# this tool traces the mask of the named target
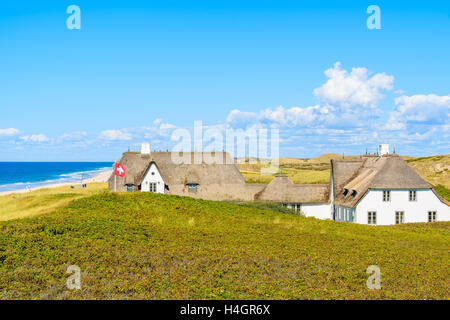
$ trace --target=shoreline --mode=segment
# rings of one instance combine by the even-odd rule
[[[54,183],[52,184],[35,187],[27,189],[27,188],[15,190],[7,191],[0,192],[0,196],[8,195],[12,194],[21,193],[27,193],[29,192],[47,188],[54,188],[73,185],[74,186],[80,185],[80,181],[78,179],[77,181],[65,182]],[[105,170],[90,178],[83,180],[84,184],[100,182],[104,183],[107,182],[109,178],[113,172],[112,170]]]

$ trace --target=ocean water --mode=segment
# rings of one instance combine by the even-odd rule
[[[9,191],[48,185],[61,182],[77,182],[92,177],[105,170],[112,169],[113,162],[0,162],[0,192]]]

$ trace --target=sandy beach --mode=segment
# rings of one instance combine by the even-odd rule
[[[23,189],[10,191],[0,192],[0,196],[16,193],[24,193],[29,192],[40,189],[49,188],[55,188],[65,186],[71,186],[71,185],[75,186],[80,185],[80,181],[74,181],[70,182],[67,182],[51,184],[27,189]],[[90,178],[83,180],[83,183],[87,184],[91,183],[100,182],[107,182],[112,173],[112,170],[106,170]]]

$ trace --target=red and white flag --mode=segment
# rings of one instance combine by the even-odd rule
[[[116,176],[123,177],[125,176],[125,167],[122,165],[118,163],[115,163],[114,168],[114,172]]]

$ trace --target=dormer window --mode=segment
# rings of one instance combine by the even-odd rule
[[[347,189],[345,189],[343,193],[344,198],[348,193],[349,190]]]
[[[354,189],[351,195],[353,198],[357,195],[357,191],[355,190]]]

